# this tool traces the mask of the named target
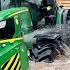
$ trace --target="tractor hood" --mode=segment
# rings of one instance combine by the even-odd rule
[[[27,11],[29,10],[25,7],[20,7],[18,8],[13,8],[1,11],[0,12],[0,21],[7,19],[16,15]]]

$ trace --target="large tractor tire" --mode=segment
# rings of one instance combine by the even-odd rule
[[[48,62],[53,62],[57,55],[59,54],[63,55],[67,57],[70,56],[70,55],[69,51],[70,53],[70,48],[63,42],[60,36],[57,36],[56,38],[44,36],[39,37],[41,35],[39,35],[37,39],[36,41],[37,41],[33,46],[33,47],[30,51],[30,57],[32,61],[39,62],[43,61]]]
[[[40,37],[38,35],[37,41],[33,46],[33,47],[30,51],[30,56],[31,60],[35,61],[36,62],[44,61],[49,62],[53,62],[57,54],[60,52],[57,48],[58,44],[52,39],[49,38],[49,39],[45,37],[46,38]]]

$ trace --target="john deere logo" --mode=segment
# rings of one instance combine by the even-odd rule
[[[15,55],[11,57],[11,59],[4,64],[2,66],[2,70],[20,70],[21,67],[20,56],[18,53],[16,54]]]

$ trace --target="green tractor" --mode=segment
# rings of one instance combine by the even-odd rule
[[[68,56],[70,55],[69,51],[70,51],[69,47],[67,46],[66,45],[62,39],[62,37],[59,33],[55,32],[56,30],[54,32],[53,27],[54,29],[54,27],[61,28],[63,22],[64,25],[64,22],[65,24],[64,19],[67,23],[69,19],[69,10],[67,11],[65,10],[61,7],[56,7],[56,5],[55,0],[42,0],[42,1],[38,3],[36,2],[35,4],[35,0],[33,3],[31,0],[24,1],[26,0],[23,1],[17,0],[12,1],[14,0],[9,0],[9,3],[7,3],[7,1],[8,0],[5,0],[6,2],[2,2],[4,1],[0,0],[1,2],[1,10],[3,11],[0,11],[0,47],[1,45],[0,50],[0,70],[28,70],[29,68],[29,60],[31,60],[37,62],[43,61],[48,62],[53,62],[55,58],[58,54],[62,54],[63,55]],[[42,20],[43,18],[45,22],[43,23],[41,22]],[[66,11],[66,16],[64,16],[64,15]],[[15,8],[10,8],[12,7],[17,7]],[[47,28],[51,29],[49,31]],[[30,52],[29,58],[28,55]],[[9,8],[11,9],[6,9]],[[2,10],[5,9],[7,10]],[[53,31],[52,33],[52,30],[51,32],[52,29]],[[6,3],[6,7],[5,5]],[[28,54],[28,50],[29,52]]]
[[[23,40],[24,39],[22,35],[23,33],[24,35],[33,31],[31,31],[32,29],[30,28],[32,24],[31,25],[31,20],[29,12],[29,10],[25,7],[21,8],[21,7],[19,8],[13,8],[5,10],[0,12],[0,51],[1,49],[0,54],[0,70],[28,70],[29,66],[29,61],[27,53],[27,49],[30,48],[26,46]]]

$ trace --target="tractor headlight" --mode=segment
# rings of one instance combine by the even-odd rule
[[[5,27],[6,25],[6,21],[0,21],[0,29]]]

